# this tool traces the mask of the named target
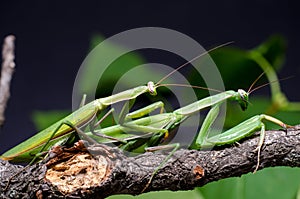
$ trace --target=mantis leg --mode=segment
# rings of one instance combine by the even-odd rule
[[[95,129],[106,117],[114,111],[113,107],[112,109],[109,110],[99,121],[95,123],[96,122],[92,122],[92,124],[90,126],[91,133],[97,136],[108,139],[126,144],[127,142],[121,139],[120,139],[110,136],[104,134],[99,132],[96,132]],[[82,138],[83,136],[86,140],[93,139],[91,140],[95,140],[86,135],[86,133],[85,133],[79,129],[77,130],[80,130],[76,132],[79,132],[81,136],[82,134]]]
[[[103,134],[98,133],[94,131],[97,126],[110,114],[114,111],[114,109],[110,109],[98,122],[95,122],[95,118],[97,117],[93,117],[92,121],[90,125],[91,132],[95,135],[99,136],[103,136],[101,137],[113,140],[124,143],[126,143],[127,142],[110,136],[107,136]],[[70,122],[68,122],[64,123],[72,128],[86,140],[92,143],[98,143],[95,141],[84,133],[80,128],[78,128]],[[86,99],[86,94],[84,94],[80,103],[79,109],[85,105]]]
[[[146,135],[150,136],[157,133],[166,134],[164,135],[168,136],[168,129],[164,127],[172,124],[172,118],[171,120],[166,116],[163,115],[159,116],[158,114],[156,121],[158,122],[155,124],[151,123],[151,125],[146,124],[148,123],[142,124],[137,124],[133,121],[134,122],[129,122],[128,120],[142,117],[147,114],[148,114],[157,109],[160,108],[160,112],[162,112],[164,104],[161,101],[154,103],[131,113],[126,114],[126,116],[120,116],[120,118],[124,118],[125,119],[121,119],[120,124],[119,124],[123,131],[127,131],[136,132],[140,134],[143,133],[148,133],[141,136]],[[100,132],[91,132],[95,135],[97,135],[101,137],[108,138],[104,134]],[[123,106],[121,113],[122,114],[124,114],[124,110],[128,108],[128,106],[130,106],[128,102]],[[115,138],[111,139],[114,140]]]
[[[159,108],[160,108],[160,113],[164,113],[163,112],[164,103],[160,101],[156,102],[145,107],[129,113],[130,108],[131,108],[135,101],[135,99],[130,99],[132,100],[127,101],[122,108],[122,109],[119,116],[119,124],[121,124],[121,126],[124,122],[129,120],[130,119],[135,119],[140,118],[150,113]]]
[[[129,114],[129,111],[133,105],[135,101],[135,99],[131,99],[131,100],[126,101],[123,107],[122,108],[122,109],[119,116],[119,124],[123,124],[125,121],[125,119],[128,112]]]
[[[140,134],[141,133],[150,133],[150,135],[156,134],[159,133],[167,135],[168,133],[167,127],[166,129],[162,127],[163,128],[155,127],[151,126],[143,125],[130,124],[124,123],[122,126],[129,130],[131,130]]]
[[[181,145],[178,143],[173,143],[175,144],[164,145],[152,147],[149,147],[145,150],[150,151],[152,151],[168,149],[173,148],[173,149],[168,155],[155,169],[151,175],[149,180],[145,187],[144,188],[141,193],[143,193],[149,186],[153,178],[156,174],[163,166],[172,156],[179,147]]]
[[[84,93],[80,103],[79,108],[83,107],[86,103],[86,99],[87,95],[85,94]]]
[[[143,108],[130,113],[126,114],[129,110],[133,104],[135,100],[133,99],[128,101],[124,104],[119,117],[119,124],[124,127],[125,127],[129,130],[133,130],[141,132],[165,133],[167,135],[168,131],[163,129],[144,125],[136,125],[134,124],[130,125],[126,122],[130,119],[133,119],[140,118],[150,113],[159,108],[160,108],[160,114],[161,112],[162,114],[164,105],[163,102],[159,101],[149,105]],[[95,123],[91,129],[91,131],[94,135],[113,140],[120,142],[124,144],[127,141],[122,140],[109,136],[103,134],[99,132],[94,131],[94,128],[100,124],[106,117],[114,111],[113,107],[110,111],[108,111],[96,124]]]
[[[134,120],[134,121],[122,124],[122,127],[124,127],[131,131],[136,132],[140,134],[141,132],[144,133],[157,134],[157,133],[162,134],[164,134],[164,138],[167,138],[169,135],[169,131],[167,130],[171,128],[171,127],[176,121],[177,120],[176,115],[170,114],[164,113],[166,114],[159,114],[154,116],[151,120],[146,123],[142,124],[137,124],[134,122],[138,120]]]
[[[95,142],[94,140],[90,138],[83,132],[77,127],[70,122],[66,121],[67,122],[63,122],[59,125],[57,127],[50,136],[47,141],[42,147],[39,151],[39,152],[35,154],[33,158],[29,163],[28,165],[27,165],[23,168],[17,172],[9,178],[6,186],[4,190],[7,190],[12,179],[18,175],[23,171],[29,167],[31,165],[39,158],[43,151],[45,151],[47,147],[51,141],[54,137],[57,132],[61,129],[63,125],[66,125],[72,128],[80,134],[84,133],[83,134],[88,137],[86,138],[89,139],[89,141],[91,141]],[[65,140],[66,143],[69,138]]]
[[[93,121],[90,126],[91,130],[94,131],[96,127],[100,125],[103,121],[105,119],[112,113],[114,112],[114,108],[113,108],[109,110],[100,120],[96,122],[96,120]]]
[[[207,140],[208,137],[210,132],[211,127],[219,113],[219,104],[214,105],[216,106],[212,106],[211,110],[208,113],[204,120],[200,130],[198,134],[198,135],[193,143],[190,147],[192,149],[198,149],[203,148],[205,140]],[[210,147],[211,145],[207,146]]]
[[[120,113],[119,120],[119,124],[123,124],[130,119],[135,119],[140,118],[150,113],[159,108],[160,108],[160,113],[164,112],[163,111],[164,103],[160,101],[156,102],[145,107],[129,113],[130,108],[131,108],[134,102],[134,100],[128,100],[124,105]]]
[[[260,154],[261,148],[263,144],[265,136],[265,125],[262,120],[266,120],[278,125],[284,128],[285,129],[290,126],[275,118],[268,115],[261,114],[261,115],[254,116],[251,118],[228,130],[218,135],[210,137],[206,139],[205,139],[200,138],[196,140],[201,141],[203,142],[196,143],[199,148],[197,149],[208,147],[219,146],[234,143],[246,137],[252,136],[256,131],[256,130],[260,130],[260,137],[257,148],[255,150],[258,152],[257,165],[254,171],[254,172],[258,169],[260,161]],[[200,137],[200,132],[199,135]]]
[[[164,104],[163,102],[159,101],[157,102],[156,102],[145,107],[140,109],[127,114],[125,118],[125,120],[132,119],[140,118],[150,113],[159,108],[160,108],[160,115],[163,112]]]

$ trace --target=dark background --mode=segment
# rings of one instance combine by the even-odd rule
[[[283,89],[290,99],[300,101],[300,95],[298,90],[300,71],[298,58],[300,54],[298,48],[300,41],[298,37],[300,33],[300,17],[299,6],[293,1],[274,1],[268,0],[262,1],[258,0],[247,3],[239,0],[229,1],[191,1],[187,2],[167,1],[161,1],[146,3],[139,1],[121,1],[113,3],[96,1],[88,1],[81,3],[63,1],[59,2],[51,1],[5,1],[0,3],[0,37],[1,41],[7,34],[13,34],[17,37],[16,50],[16,72],[13,78],[12,87],[12,93],[6,113],[6,123],[0,134],[0,154],[9,148],[35,133],[36,131],[30,117],[32,110],[71,109],[71,102],[72,87],[77,71],[88,52],[91,35],[95,33],[100,33],[107,37],[132,28],[148,26],[158,26],[177,30],[193,38],[206,48],[230,41],[235,41],[235,45],[244,48],[252,48],[268,38],[272,33],[279,33],[286,37],[288,42],[287,57],[284,69],[280,74],[281,78],[294,74],[294,78],[282,83]]]

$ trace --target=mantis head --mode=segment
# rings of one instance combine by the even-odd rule
[[[147,84],[150,95],[156,96],[157,94],[156,87],[154,83],[155,82],[149,81],[148,84]]]
[[[242,89],[238,89],[238,102],[244,112],[247,108],[249,103],[249,93],[247,92]]]

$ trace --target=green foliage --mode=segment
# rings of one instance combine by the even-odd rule
[[[204,199],[201,194],[201,193],[196,190],[192,190],[194,191],[176,191],[178,192],[167,191],[151,192],[142,194],[137,196],[123,195],[117,195],[108,197],[108,199],[149,199],[161,199],[159,198],[168,199],[180,199],[184,198],[195,199]]]
[[[258,172],[254,174],[251,173],[238,177],[224,179],[217,182],[213,182],[204,186],[204,187],[197,188],[192,191],[182,191],[174,192],[168,191],[152,192],[143,194],[135,197],[127,195],[122,195],[112,196],[108,199],[128,199],[133,198],[140,199],[173,198],[206,199],[251,199],[255,198],[274,199],[294,199],[298,192],[300,181],[300,169],[298,168],[276,167],[278,168],[268,168]]]
[[[274,35],[265,42],[261,44],[257,47],[253,49],[247,50],[232,46],[221,48],[214,51],[210,54],[217,66],[219,70],[222,75],[223,80],[227,90],[232,89],[237,90],[235,89],[242,88],[247,90],[252,82],[263,72],[267,73],[264,68],[254,60],[250,55],[251,52],[255,52],[261,54],[269,63],[272,67],[273,70],[278,70],[282,68],[285,57],[285,49],[286,43],[283,37],[278,35]],[[262,78],[263,81],[266,81],[266,78]]]
[[[260,96],[253,93],[250,97],[251,104],[249,108],[246,112],[242,112],[236,104],[228,104],[225,128],[229,128],[254,115],[264,113],[270,114],[280,119],[289,124],[299,124],[300,106],[298,102],[294,103],[289,102],[280,88],[278,79],[275,71],[282,69],[285,56],[286,43],[283,37],[277,35],[272,37],[254,49],[246,50],[235,47],[227,47],[216,50],[210,54],[217,65],[223,78],[226,89],[235,89],[242,88],[246,90],[257,77],[264,71],[267,77],[258,82],[259,86],[264,82],[272,82],[271,87],[271,96]],[[265,169],[254,174],[250,173],[239,178],[234,178],[226,179],[206,185],[193,191],[181,192],[170,192],[166,191],[143,194],[137,197],[138,199],[157,198],[180,198],[187,197],[191,199],[215,199],[219,198],[226,199],[270,198],[281,199],[283,198],[288,199],[300,198],[300,169],[284,168],[281,167]],[[122,75],[136,66],[145,62],[139,54],[132,52],[120,57],[106,70],[99,83],[97,96],[106,96],[111,94],[111,90]],[[40,130],[66,114],[66,112],[53,111],[55,112],[34,112],[33,119]],[[139,80],[146,82],[150,80],[154,77],[161,77],[165,74],[160,74],[156,71],[146,70],[139,72]],[[131,88],[140,84],[134,74],[125,78],[132,81],[124,82],[124,88]],[[198,76],[190,75],[190,82],[194,85],[202,85]],[[100,41],[104,39],[100,36],[94,36],[92,40],[92,46],[94,46]],[[111,44],[106,47],[111,52],[118,51],[118,46]],[[89,81],[82,81],[82,90],[88,90],[89,86]],[[132,198],[132,196],[120,196],[108,197],[112,199],[123,199]],[[90,64],[95,66],[99,64],[99,60],[93,60]],[[88,80],[91,74],[87,71],[83,79]],[[279,128],[277,126],[267,125],[268,129],[275,128]]]
[[[129,52],[120,56],[107,66],[105,63],[106,55],[92,56],[88,58],[89,62],[85,63],[85,67],[89,69],[81,72],[82,79],[79,86],[80,86],[79,90],[84,91],[84,93],[91,93],[90,89],[90,85],[97,67],[105,67],[106,69],[103,74],[102,74],[98,83],[97,92],[96,94],[97,98],[101,97],[105,97],[111,95],[113,89],[116,84],[121,82],[121,86],[125,89],[132,88],[137,86],[142,85],[153,79],[153,77],[157,78],[163,76],[158,71],[150,70],[150,68],[141,66],[147,62],[144,59],[139,53],[135,52]],[[112,55],[119,55],[125,47],[118,46],[117,44],[111,43],[107,43],[104,47],[107,54]],[[95,51],[97,52],[97,45],[105,39],[101,35],[97,34],[92,37],[91,44],[92,47],[95,47]],[[131,72],[129,71],[135,68],[135,72]],[[125,73],[127,77],[123,77]],[[125,79],[125,82],[120,80]],[[134,67],[139,66],[138,69]]]
[[[33,112],[31,117],[35,124],[36,128],[38,131],[42,130],[46,128],[55,122],[65,117],[69,114],[70,114],[70,111],[59,110],[43,111],[37,111],[37,110]]]
[[[203,187],[195,189],[195,191],[199,191],[205,199],[214,199],[218,198],[227,199],[250,199],[254,198],[275,199],[291,199],[295,198],[300,182],[300,169],[298,168],[276,167],[278,168],[268,168],[258,172],[254,174],[250,173],[242,176],[238,178],[230,178],[226,179],[216,182],[211,183]]]

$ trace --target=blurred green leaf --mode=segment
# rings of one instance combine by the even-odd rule
[[[125,195],[121,195],[111,196],[106,199],[110,199],[150,199],[161,199],[159,198],[168,199],[180,199],[184,198],[195,199],[204,199],[201,195],[201,194],[196,191],[178,191],[174,192],[170,191],[160,191],[158,192],[152,192],[146,193],[136,196]]]
[[[268,61],[273,67],[275,69],[278,71],[282,67],[285,60],[286,46],[287,46],[286,39],[281,35],[272,35],[269,39],[253,50],[255,50],[259,51]]]
[[[226,47],[215,50],[211,54],[211,56],[218,67],[223,79],[224,84],[227,90],[231,89],[232,90],[236,90],[240,88],[247,90],[250,86],[253,81],[262,73],[262,70],[253,60],[249,59],[248,55],[246,50],[241,49],[234,47]]]
[[[129,52],[120,56],[116,59],[108,66],[104,65],[106,56],[118,55],[127,48],[114,43],[105,43],[106,45],[104,47],[107,54],[105,54],[89,57],[88,61],[85,64],[85,68],[88,68],[80,74],[82,78],[79,84],[80,88],[78,89],[86,93],[90,93],[94,92],[90,90],[90,85],[96,77],[95,76],[95,72],[97,67],[106,67],[104,72],[99,79],[97,90],[96,98],[107,96],[111,94],[117,82],[121,80],[123,76],[124,77],[123,81],[120,83],[124,90],[138,86],[142,85],[146,85],[149,80],[153,81],[157,79],[163,75],[159,71],[153,70],[148,66],[141,66],[147,62],[137,51]],[[91,41],[91,46],[94,47],[95,52],[97,52],[97,44],[105,45],[102,42],[105,38],[99,34],[93,34]]]
[[[31,116],[34,123],[38,131],[42,130],[48,127],[55,122],[65,117],[69,114],[70,114],[70,111],[57,110],[45,111],[37,111],[37,110],[33,112]]]
[[[285,39],[279,35],[274,35],[254,49],[247,50],[236,47],[223,47],[211,52],[210,54],[212,58],[215,62],[218,67],[221,74],[223,78],[226,89],[235,89],[242,88],[246,90],[250,87],[251,83],[263,72],[262,68],[255,62],[250,58],[248,53],[252,51],[256,51],[262,54],[274,68],[277,70],[281,68],[285,59],[286,43]]]
[[[300,185],[296,194],[296,198],[295,196],[296,199],[300,199]]]
[[[223,199],[254,199],[252,198],[261,199],[293,199],[295,196],[300,185],[300,168],[275,167],[277,168],[268,168],[258,172],[254,174],[250,173],[242,176],[239,178],[230,178],[222,180],[208,184],[201,188],[197,188],[199,192],[203,195],[205,199],[214,199],[218,198]]]

